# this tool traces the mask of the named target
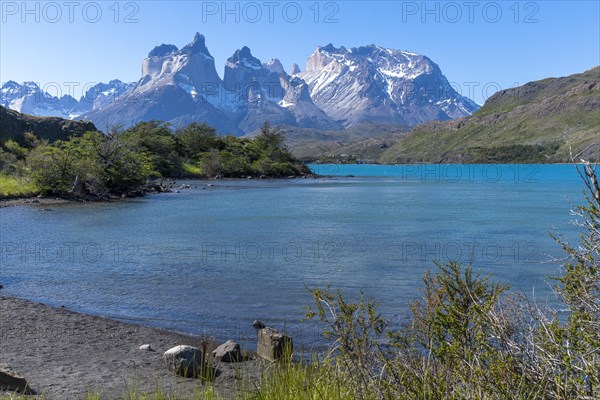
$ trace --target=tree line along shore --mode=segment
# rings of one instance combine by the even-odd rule
[[[156,121],[140,123],[126,130],[114,129],[107,134],[90,131],[61,140],[47,141],[27,131],[17,139],[11,138],[0,141],[0,199],[38,196],[71,199],[104,199],[119,198],[168,189],[175,178],[279,178],[312,176],[311,170],[293,157],[286,147],[284,134],[265,123],[258,134],[252,138],[242,138],[231,136],[219,136],[215,129],[205,124],[194,123],[174,131],[167,123]]]

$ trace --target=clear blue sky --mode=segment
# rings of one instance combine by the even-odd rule
[[[407,50],[427,55],[440,66],[447,78],[477,102],[482,103],[486,95],[482,89],[487,86],[487,95],[491,95],[498,87],[505,88],[550,76],[563,76],[582,71],[600,64],[600,1],[463,1],[449,2],[397,1],[280,1],[228,2],[224,8],[222,1],[137,1],[116,3],[112,1],[35,2],[7,1],[1,0],[0,81],[34,81],[42,84],[76,82],[81,85],[118,78],[125,81],[138,81],[141,62],[155,45],[167,42],[181,47],[191,41],[196,31],[206,35],[207,46],[215,58],[217,70],[222,75],[225,60],[245,44],[250,47],[254,55],[264,62],[273,57],[279,58],[286,68],[297,62],[303,70],[307,58],[317,46],[331,43],[348,47],[374,43],[385,47]],[[75,90],[76,98],[82,94]]]

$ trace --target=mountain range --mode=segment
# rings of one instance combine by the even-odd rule
[[[411,128],[403,125],[363,122],[342,130],[321,130],[288,126],[279,127],[285,133],[287,145],[294,155],[306,161],[321,162],[428,163],[534,163],[571,162],[571,154],[590,160],[600,160],[600,66],[584,72],[564,77],[545,79],[531,82],[519,87],[498,92],[487,100],[484,106],[470,116],[443,122],[430,122]],[[36,117],[0,107],[0,144],[9,138],[24,143],[24,132],[30,132],[49,141],[76,136],[95,128],[91,122],[67,120],[54,117]]]
[[[170,43],[154,47],[142,63],[142,76],[137,83],[125,83],[115,80],[93,86],[78,100],[68,95],[59,98],[49,95],[33,82],[20,84],[10,81],[0,88],[0,105],[25,113],[91,121],[102,131],[118,125],[125,127],[153,119],[171,122],[175,127],[195,122],[204,122],[217,128],[218,132],[239,135],[251,133],[267,121],[274,125],[333,131],[359,125],[364,122],[413,126],[433,120],[448,120],[467,116],[478,109],[478,105],[455,91],[437,65],[427,57],[419,54],[372,45],[353,48],[335,47],[331,44],[317,48],[309,57],[304,72],[295,64],[287,73],[277,58],[265,63],[253,56],[250,49],[245,46],[235,52],[226,62],[222,79],[217,72],[215,62],[206,45],[205,37],[197,32],[192,42],[180,49]]]
[[[117,99],[136,84],[130,83],[125,83],[118,80],[112,80],[108,83],[96,83],[85,89],[85,93],[79,100],[68,94],[58,97],[49,93],[55,91],[63,91],[55,82],[42,86],[34,82],[24,82],[20,84],[14,81],[5,82],[0,89],[0,105],[19,112],[36,116],[49,116],[67,119],[74,119],[87,112],[104,107]]]

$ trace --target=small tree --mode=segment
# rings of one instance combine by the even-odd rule
[[[206,176],[210,177],[214,177],[223,173],[223,161],[221,155],[219,151],[215,149],[211,149],[204,154],[201,161],[201,165],[202,173]]]
[[[107,192],[114,195],[120,195],[129,193],[137,190],[144,185],[148,178],[153,172],[153,164],[146,154],[138,151],[126,143],[121,142],[119,135],[113,135],[98,143],[96,149],[99,159],[101,174],[101,182]]]
[[[155,176],[170,177],[177,176],[181,171],[181,158],[179,155],[177,143],[168,123],[159,121],[148,121],[139,123],[119,134],[120,140],[131,148],[143,152],[148,160],[154,165]]]
[[[310,289],[314,302],[314,307],[306,307],[305,321],[317,317],[326,326],[323,332],[326,339],[332,340],[333,344],[329,356],[341,370],[341,374],[348,377],[348,382],[353,382],[354,398],[369,399],[375,394],[378,398],[383,394],[385,386],[379,378],[386,361],[381,345],[381,340],[388,322],[377,311],[377,304],[367,300],[361,291],[359,301],[353,302],[344,299],[340,290],[333,294],[328,286],[326,289]]]
[[[261,131],[254,140],[260,151],[272,161],[277,162],[288,162],[293,160],[285,145],[285,136],[281,131],[273,129],[267,121],[261,128]]]
[[[207,151],[211,148],[215,147],[215,142],[217,137],[215,128],[211,127],[204,123],[200,124],[195,122],[184,128],[177,130],[175,134],[177,142],[180,148],[180,153],[189,158],[197,158],[202,153]]]
[[[99,175],[97,157],[94,151],[93,141],[98,140],[97,133],[86,133],[82,138],[78,138],[67,141],[57,141],[51,145],[47,144],[41,144],[35,147],[27,156],[27,163],[31,169],[31,175],[42,192],[73,192],[82,188],[81,183],[90,180]]]

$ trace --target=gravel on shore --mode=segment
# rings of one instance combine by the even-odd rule
[[[15,207],[19,206],[36,205],[53,205],[64,204],[69,203],[74,201],[72,200],[57,198],[46,198],[28,197],[24,197],[26,198],[0,199],[0,208]]]
[[[166,369],[162,356],[165,351],[177,345],[190,345],[201,348],[202,338],[159,329],[125,323],[101,317],[84,314],[12,297],[0,296],[0,363],[6,364],[26,378],[31,388],[45,399],[56,400],[85,399],[88,393],[99,394],[101,399],[118,399],[133,393],[139,394],[156,392],[159,386],[161,393],[170,394],[177,398],[191,398],[193,394],[212,386],[224,399],[239,397],[242,384],[252,387],[267,365],[252,355],[244,362],[232,364],[223,363],[215,364],[220,373],[213,384],[202,384],[199,379],[179,377]],[[149,343],[154,351],[140,350],[140,346]],[[219,344],[209,342],[209,351]]]

